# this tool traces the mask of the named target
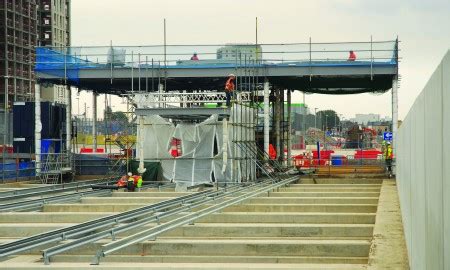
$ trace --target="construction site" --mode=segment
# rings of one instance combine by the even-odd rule
[[[2,136],[0,172],[0,269],[350,269],[450,269],[450,260],[444,256],[449,247],[449,164],[443,135],[449,131],[448,116],[450,83],[444,71],[450,69],[450,52],[446,55],[400,126],[398,112],[400,45],[399,39],[340,42],[316,42],[265,44],[258,41],[258,31],[254,43],[228,43],[224,44],[120,46],[112,43],[104,46],[35,45],[22,48],[9,37],[6,29],[5,52],[5,73],[3,86]],[[321,114],[318,124],[316,112],[307,127],[307,105],[294,102],[293,95],[300,90],[304,94],[341,95],[390,93],[392,123],[375,127],[345,126],[338,114]],[[2,6],[9,29],[8,16],[13,16],[11,24],[15,24],[17,8],[32,14],[32,2],[13,1]],[[17,66],[9,54],[27,54],[31,58]],[[74,100],[71,93],[92,93],[92,100]],[[425,140],[424,129],[434,129],[433,140]],[[443,162],[434,162],[424,158],[431,153]],[[97,116],[100,102],[105,111]],[[36,37],[25,31],[28,41]],[[49,94],[58,99],[49,102]],[[112,99],[121,98],[121,105]]]

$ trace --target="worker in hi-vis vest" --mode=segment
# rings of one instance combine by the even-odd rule
[[[392,174],[392,168],[393,152],[391,144],[391,142],[387,142],[387,143],[384,148],[384,153],[383,153],[385,160],[386,165],[388,174],[389,174],[389,178]]]
[[[136,186],[138,190],[139,191],[142,186],[143,182],[142,175],[140,175],[137,177],[137,181]]]
[[[236,76],[233,74],[229,74],[228,78],[225,85],[226,101],[226,106],[229,107],[231,106],[231,99],[233,92],[235,89],[235,83],[234,83]]]
[[[134,192],[135,190],[136,184],[135,186],[134,180],[135,180],[131,172],[128,173],[127,186],[127,190],[130,192]]]

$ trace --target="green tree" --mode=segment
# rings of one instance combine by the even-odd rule
[[[340,125],[340,119],[336,112],[333,110],[324,110],[322,111],[318,111],[317,114],[318,124],[318,128],[324,128],[328,130],[332,129]]]
[[[126,113],[119,111],[113,112],[110,106],[107,106],[105,113],[106,118],[111,121],[124,123],[128,123],[128,118],[126,114]]]

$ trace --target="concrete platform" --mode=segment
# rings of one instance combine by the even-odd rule
[[[108,238],[53,257],[51,266],[43,266],[40,254],[42,248],[31,251],[27,255],[17,256],[0,263],[0,268],[13,269],[168,269],[366,269],[372,244],[380,193],[384,190],[380,179],[331,179],[315,181],[325,183],[294,184],[248,200],[225,209],[220,213],[209,215],[196,221],[194,225],[187,225],[165,233],[158,237],[156,241],[148,241],[134,245],[104,259],[99,266],[90,266],[89,263],[100,246],[112,240]],[[4,242],[90,220],[191,193],[180,193],[169,190],[162,192],[153,189],[140,192],[114,192],[111,197],[96,197],[84,198],[78,203],[62,203],[45,205],[42,212],[0,213],[0,241]],[[143,227],[116,236],[120,238],[156,225],[149,224]]]

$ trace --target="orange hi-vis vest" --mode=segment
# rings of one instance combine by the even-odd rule
[[[233,83],[234,78],[229,78],[226,83],[225,85],[225,89],[227,92],[231,92],[235,90],[235,86],[234,81]]]

